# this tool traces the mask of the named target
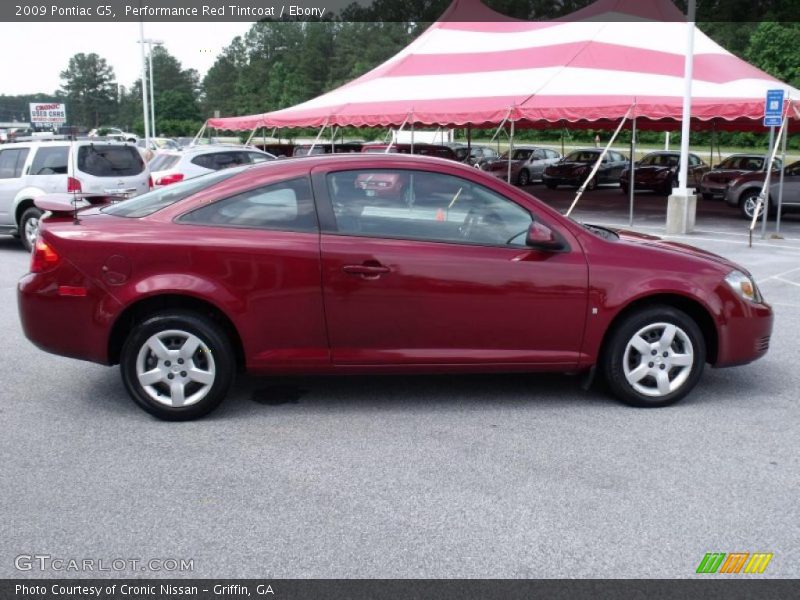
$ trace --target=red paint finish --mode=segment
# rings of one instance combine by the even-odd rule
[[[724,277],[738,266],[714,255],[647,236],[623,234],[620,239],[605,239],[562,216],[525,193],[481,171],[449,161],[400,155],[323,155],[268,163],[247,170],[141,219],[112,216],[92,207],[79,212],[77,224],[71,216],[44,218],[40,238],[61,258],[53,267],[21,278],[18,288],[20,317],[27,338],[49,352],[108,364],[111,330],[126,310],[142,300],[164,296],[183,296],[209,303],[229,319],[242,342],[247,370],[256,373],[534,371],[539,370],[573,371],[590,367],[598,360],[605,335],[617,317],[633,303],[669,296],[691,302],[711,320],[719,345],[717,366],[750,362],[764,354],[772,326],[771,308],[741,299],[724,283]],[[410,169],[447,174],[490,189],[528,210],[535,221],[551,228],[564,243],[561,251],[543,251],[528,247],[391,239],[338,233],[324,180],[327,173],[363,169]],[[178,217],[204,205],[250,189],[304,176],[312,181],[319,231],[278,231],[254,228],[185,224]],[[64,290],[85,290],[85,295],[63,294]]]

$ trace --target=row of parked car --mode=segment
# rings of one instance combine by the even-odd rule
[[[18,236],[28,249],[35,243],[41,210],[34,206],[34,199],[46,193],[69,192],[81,198],[103,195],[129,198],[153,189],[231,167],[254,164],[278,158],[330,153],[412,153],[411,144],[360,143],[354,142],[331,144],[268,144],[261,147],[217,143],[207,138],[194,145],[191,139],[153,138],[146,149],[143,140],[121,141],[113,136],[109,138],[30,140],[0,146],[0,232]],[[501,154],[491,146],[457,144],[441,145],[421,143],[413,145],[413,153],[463,162],[502,179],[507,177],[510,163],[512,181],[522,187],[538,181],[552,189],[562,185],[577,187],[583,183],[602,151],[596,148],[579,149],[563,156],[554,149],[527,145],[514,147],[510,162],[508,152]],[[692,153],[689,157],[689,181],[706,199],[723,198],[730,206],[738,207],[742,216],[752,218],[763,179],[766,162],[764,155],[744,154],[732,155],[713,168]],[[652,152],[635,164],[635,188],[667,193],[677,184],[679,159],[678,152]],[[595,176],[586,187],[591,190],[598,185],[619,185],[626,194],[630,186],[630,162],[627,156],[612,150],[606,154]],[[800,161],[785,168],[783,206],[788,210],[800,208]],[[775,205],[780,164],[778,160],[770,200]]]

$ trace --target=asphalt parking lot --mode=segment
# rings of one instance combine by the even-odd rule
[[[733,258],[752,270],[777,317],[770,353],[758,363],[729,370],[707,370],[695,392],[680,404],[665,409],[643,410],[621,406],[596,389],[585,393],[575,377],[531,375],[504,376],[239,379],[235,392],[210,418],[190,423],[163,423],[138,410],[125,394],[117,370],[52,356],[36,349],[22,335],[16,311],[15,282],[27,269],[28,257],[13,239],[0,236],[0,395],[0,577],[75,576],[71,573],[15,570],[14,559],[19,554],[45,554],[67,558],[185,558],[194,560],[194,571],[169,575],[205,577],[512,577],[690,577],[706,552],[774,552],[765,577],[800,577],[800,480],[798,391],[800,387],[800,216],[785,217],[781,239],[760,240],[748,249],[745,222],[720,203],[702,206],[696,233],[675,238]],[[627,224],[627,200],[617,188],[587,193],[574,215],[583,221]],[[642,193],[637,200],[636,228],[653,234],[663,232],[665,198]],[[567,207],[575,192],[531,186],[531,191],[559,208]]]

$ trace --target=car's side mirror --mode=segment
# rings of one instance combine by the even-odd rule
[[[565,246],[563,242],[550,227],[538,222],[533,221],[529,227],[525,241],[526,246],[538,250],[556,252],[563,250]]]

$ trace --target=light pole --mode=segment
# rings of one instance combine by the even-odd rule
[[[153,138],[157,137],[157,133],[155,121],[154,105],[154,75],[152,59],[153,53],[153,46],[159,46],[163,45],[163,41],[159,40],[147,39],[146,42],[149,48],[149,72],[150,100],[151,122],[151,129]]]
[[[150,133],[148,100],[145,53],[144,45],[145,41],[144,35],[143,20],[140,20],[139,26],[140,34],[141,68],[142,97],[143,105],[144,132],[145,140],[145,148],[149,149]]]

